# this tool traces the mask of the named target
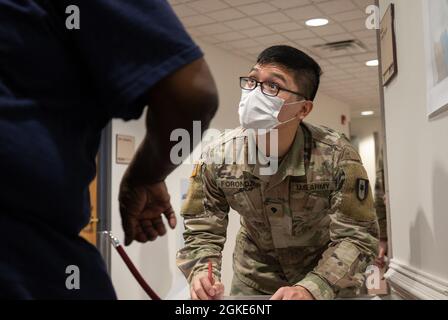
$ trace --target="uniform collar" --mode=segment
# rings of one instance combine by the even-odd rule
[[[300,125],[297,130],[295,139],[290,149],[284,157],[280,163],[277,171],[274,175],[270,177],[269,188],[276,186],[289,176],[293,176],[300,177],[306,175],[305,160],[305,133],[301,125]],[[258,161],[256,165],[246,165],[243,171],[247,172],[257,177],[262,180],[266,179],[266,176],[260,176],[260,166]]]

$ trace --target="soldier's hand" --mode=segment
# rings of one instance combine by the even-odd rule
[[[277,291],[270,299],[271,300],[315,300],[314,298],[308,290],[303,287],[299,286],[294,286],[296,287],[283,287],[278,290]]]
[[[190,288],[191,300],[218,300],[223,298],[224,292],[224,285],[219,282],[215,282],[213,285],[210,281],[207,273],[203,273],[194,277],[191,283]]]
[[[149,241],[154,241],[158,236],[162,236],[167,232],[162,218],[163,214],[166,218],[170,227],[174,229],[176,225],[176,219],[175,214],[170,203],[170,199],[165,182],[159,182],[145,186],[133,186],[131,182],[125,176],[122,181],[120,186],[119,197],[120,212],[122,220],[122,224],[125,235],[125,246],[129,245],[135,240],[143,243]]]
[[[386,263],[386,257],[388,249],[388,244],[387,240],[380,240],[379,245],[379,252],[378,256],[375,261],[375,263],[378,267],[383,268],[385,267]]]

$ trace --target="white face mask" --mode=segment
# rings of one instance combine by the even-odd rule
[[[278,116],[282,107],[303,102],[306,100],[285,104],[285,100],[278,97],[273,97],[263,94],[260,87],[258,87],[252,91],[242,90],[242,95],[239,107],[239,117],[241,126],[246,129],[261,129],[272,130],[280,125],[285,124],[295,119],[295,117],[284,122],[278,121]]]

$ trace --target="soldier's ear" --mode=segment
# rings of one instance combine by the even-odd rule
[[[314,104],[313,103],[312,101],[306,101],[302,106],[300,112],[299,111],[299,116],[300,120],[304,120],[311,112],[313,109]]]

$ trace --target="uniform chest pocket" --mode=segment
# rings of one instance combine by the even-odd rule
[[[302,183],[294,185],[292,182],[291,187],[289,203],[290,204],[292,224],[292,235],[302,235],[315,229],[321,227],[321,221],[327,216],[328,210],[330,207],[330,198],[331,192],[335,189],[331,187],[334,185],[330,183],[321,185],[317,185]]]
[[[259,188],[257,188],[257,185],[250,181],[242,180],[238,180],[239,184],[232,184],[227,181],[225,183],[221,183],[221,188],[223,191],[231,208],[238,212],[241,215],[247,218],[260,219],[260,210],[257,210],[254,204],[261,199]],[[225,187],[230,185],[232,188]]]
[[[229,201],[229,205],[235,210],[239,212],[242,215],[247,215],[255,211],[255,209],[250,200],[244,191],[240,192],[237,192],[233,194],[228,197]]]

